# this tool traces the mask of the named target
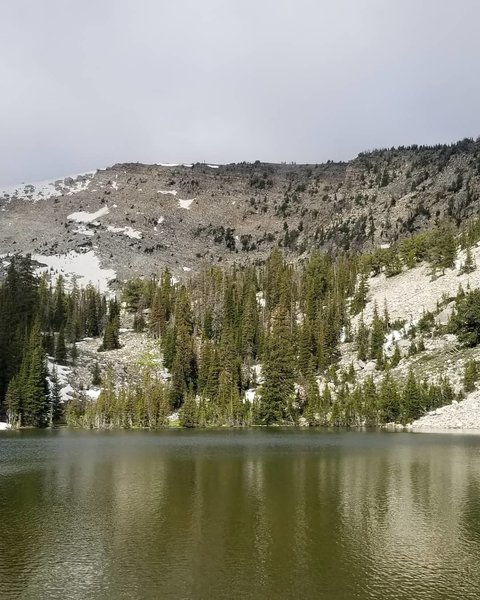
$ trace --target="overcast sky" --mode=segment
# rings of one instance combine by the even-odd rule
[[[348,159],[365,149],[403,144],[447,142],[480,135],[480,0],[165,0],[0,0],[0,184],[34,181],[105,167],[117,162],[227,162],[247,160],[319,162],[329,159]]]

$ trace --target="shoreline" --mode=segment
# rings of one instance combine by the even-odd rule
[[[235,431],[260,429],[271,430],[278,430],[283,429],[334,433],[335,432],[357,432],[370,433],[374,432],[395,433],[424,433],[480,435],[480,424],[476,427],[444,427],[424,424],[420,425],[417,420],[414,424],[403,425],[390,423],[382,426],[372,427],[347,427],[319,426],[311,427],[302,425],[288,424],[236,426],[224,425],[215,425],[203,427],[185,427],[178,425],[173,425],[155,428],[132,427],[128,428],[110,427],[88,427],[70,426],[65,424],[52,427],[35,427],[29,426],[0,428],[0,432],[47,431],[61,430],[107,432],[125,432],[129,431],[142,432],[191,431],[231,430]]]

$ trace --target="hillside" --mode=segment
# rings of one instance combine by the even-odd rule
[[[0,193],[0,249],[4,274],[0,286],[0,415],[14,424],[38,425],[57,422],[92,427],[158,427],[180,420],[190,426],[276,424],[358,426],[394,423],[421,428],[479,427],[477,382],[480,378],[480,299],[475,295],[480,283],[480,142],[465,140],[451,146],[401,148],[364,153],[349,163],[316,165],[269,165],[260,163],[228,165],[122,165],[53,182],[16,186]],[[470,310],[465,322],[458,321],[461,311]],[[31,254],[31,260],[13,256]]]
[[[88,264],[105,269],[104,279],[123,279],[136,275],[150,275],[168,266],[178,278],[204,263],[263,261],[273,247],[280,246],[292,260],[313,250],[365,249],[390,243],[428,228],[446,216],[458,223],[480,211],[480,141],[465,140],[452,145],[401,148],[363,153],[350,162],[313,165],[247,163],[224,165],[161,165],[119,164],[107,169],[55,181],[15,186],[0,191],[0,253],[32,253],[39,262],[52,268],[84,272],[78,254],[89,253]],[[95,274],[92,278],[95,284],[102,274]]]

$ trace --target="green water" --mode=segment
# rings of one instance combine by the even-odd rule
[[[206,599],[384,599],[389,600],[480,599],[480,436],[265,430],[248,431],[88,432],[75,431],[0,433],[0,599],[21,599]]]

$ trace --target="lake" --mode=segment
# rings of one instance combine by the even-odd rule
[[[347,432],[290,429],[200,431],[176,430],[157,432],[24,431],[0,433],[0,596],[2,600],[33,599],[117,600],[122,599],[345,599],[420,600],[480,598],[480,435]]]

